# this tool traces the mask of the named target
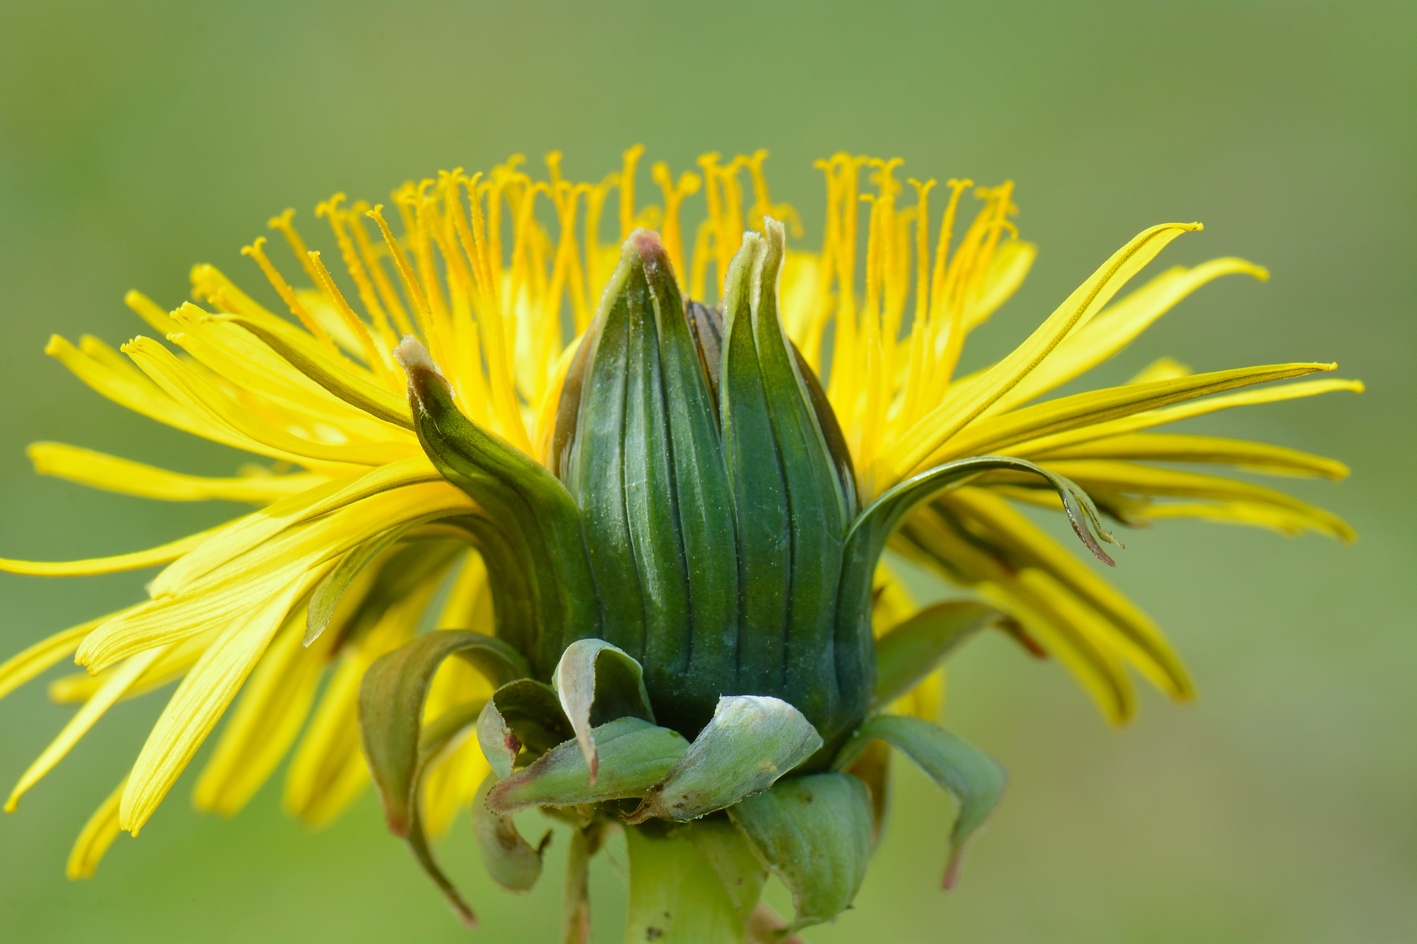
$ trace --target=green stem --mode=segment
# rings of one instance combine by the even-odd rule
[[[588,944],[591,929],[588,881],[589,862],[598,844],[597,837],[591,834],[591,830],[600,830],[595,824],[585,829],[572,828],[563,889],[563,944]]]

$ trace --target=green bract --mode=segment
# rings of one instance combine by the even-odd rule
[[[694,942],[764,940],[835,917],[856,895],[884,805],[878,739],[904,752],[960,802],[947,881],[952,881],[964,843],[985,820],[1004,789],[1003,769],[964,742],[928,722],[874,713],[928,673],[962,639],[998,615],[974,603],[947,604],[924,611],[881,640],[879,655],[871,631],[872,579],[888,536],[913,506],[982,472],[1002,470],[1039,477],[1057,492],[1082,539],[1104,560],[1089,528],[1102,532],[1088,498],[1066,480],[1019,459],[984,457],[954,461],[905,480],[863,509],[838,424],[815,377],[784,334],[777,306],[784,229],[769,219],[765,235],[748,233],[726,277],[723,312],[683,299],[657,235],[637,230],[627,242],[598,314],[568,370],[557,414],[550,471],[464,417],[438,369],[415,340],[401,345],[416,432],[437,469],[477,503],[480,513],[459,520],[491,574],[496,626],[429,633],[377,661],[364,678],[360,708],[366,749],[392,830],[408,839],[418,859],[470,924],[473,917],[433,859],[418,813],[420,779],[437,752],[474,729],[494,773],[477,798],[476,833],[491,875],[509,890],[527,890],[540,874],[540,851],[519,835],[510,814],[537,806],[572,825],[566,940],[582,940],[588,929],[584,868],[613,825],[627,830],[631,867],[631,939]],[[441,661],[454,654],[478,667],[497,688],[492,698],[423,722],[425,692]],[[311,603],[311,631],[322,629],[342,590],[382,545],[330,574]],[[792,891],[798,914],[785,928],[758,906],[758,894],[769,871]]]

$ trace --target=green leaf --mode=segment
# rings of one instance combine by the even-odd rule
[[[877,705],[887,705],[906,694],[928,675],[959,645],[975,633],[1002,618],[1002,614],[990,607],[971,601],[948,601],[925,608],[897,625],[876,640],[876,682],[874,700]]]
[[[597,727],[595,736],[603,762],[601,776],[592,781],[589,776],[590,767],[576,742],[569,741],[549,751],[529,766],[514,773],[491,788],[487,802],[493,812],[505,814],[537,806],[563,807],[590,804],[611,800],[642,797],[654,784],[658,783],[688,748],[688,742],[676,732],[633,717],[624,717]]]
[[[714,717],[670,771],[626,821],[637,824],[654,817],[683,822],[693,820],[736,803],[744,797],[769,788],[774,782],[810,757],[822,746],[822,739],[801,712],[783,700],[767,696],[733,696],[720,698]]]
[[[625,830],[630,870],[629,911],[625,941],[659,944],[740,944],[744,938],[747,917],[758,901],[766,874],[740,833],[728,822],[703,822],[672,828],[631,827]]]
[[[943,789],[951,793],[959,804],[959,811],[951,833],[951,850],[943,881],[945,889],[952,888],[957,879],[968,840],[987,820],[1000,800],[1007,782],[1007,774],[999,763],[968,743],[934,724],[912,717],[881,715],[868,720],[842,750],[835,763],[838,769],[848,766],[863,752],[870,741],[879,737],[902,752]]]
[[[554,690],[544,684],[531,679],[521,679],[509,683],[496,690],[483,709],[477,723],[477,736],[484,755],[495,773],[504,780],[509,775],[523,750],[533,759],[575,735]]]
[[[617,718],[632,716],[653,723],[655,718],[644,683],[642,670],[638,662],[618,648],[600,639],[580,639],[566,648],[555,668],[552,682],[588,766],[590,783],[594,785],[598,772],[598,757],[592,727]]]
[[[770,790],[749,797],[727,810],[730,819],[742,831],[758,856],[792,893],[796,916],[786,933],[830,920],[851,904],[864,878],[869,854],[872,825],[871,801],[865,784],[851,775],[826,773],[781,780]]]
[[[533,887],[541,874],[543,853],[551,838],[549,829],[537,847],[532,847],[519,833],[511,816],[493,813],[486,805],[486,797],[490,787],[498,781],[496,775],[489,775],[479,788],[472,805],[472,820],[474,833],[483,862],[490,876],[503,888],[512,892],[527,892]]]
[[[538,677],[546,677],[557,655],[569,640],[597,635],[600,625],[600,605],[583,542],[580,511],[563,485],[536,461],[467,419],[454,403],[451,388],[425,350],[414,338],[406,338],[394,352],[409,377],[409,394],[418,438],[430,460],[447,480],[468,494],[501,529],[515,558],[531,579],[531,599],[535,601],[534,639],[524,648]]]
[[[449,656],[457,653],[476,667],[496,686],[528,673],[526,662],[516,651],[497,639],[467,631],[435,631],[422,636],[380,658],[364,673],[359,692],[359,719],[364,752],[382,797],[387,824],[393,833],[406,839],[420,865],[442,891],[464,922],[475,927],[475,916],[436,863],[422,826],[419,797],[422,775],[435,756],[477,717],[482,705],[460,705],[425,728],[421,724],[428,688],[441,663]]]

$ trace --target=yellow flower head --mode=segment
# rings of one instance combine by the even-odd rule
[[[661,162],[650,169],[661,203],[642,204],[635,187],[642,147],[626,151],[623,168],[595,184],[565,180],[555,152],[534,180],[520,156],[471,177],[460,169],[402,186],[384,204],[329,198],[314,211],[331,229],[324,251],[310,250],[290,210],[270,220],[296,267],[262,237],[242,249],[285,310],[272,311],[209,264],[192,269],[193,301],[168,311],[134,291],[126,302],[153,330],[115,350],[92,336],[46,349],[97,393],[157,421],[270,461],[218,479],[160,469],[68,445],[39,442],[29,448],[39,472],[116,492],[166,500],[231,500],[259,507],[233,521],[163,546],[102,559],[57,563],[0,560],[0,570],[58,577],[161,567],[144,600],[40,641],[0,667],[0,697],[72,654],[87,673],[57,679],[50,693],[80,707],[11,792],[10,811],[117,700],[178,683],[132,768],[83,830],[68,866],[72,877],[89,875],[120,829],[137,835],[219,720],[232,709],[194,791],[199,808],[234,814],[289,753],[286,808],[309,825],[329,822],[369,781],[371,760],[394,827],[445,886],[422,835],[440,833],[488,779],[493,812],[563,803],[513,799],[536,749],[495,687],[553,686],[565,710],[567,744],[580,744],[594,784],[605,715],[578,714],[571,642],[595,634],[643,675],[647,718],[673,716],[674,687],[701,669],[667,670],[651,627],[642,641],[575,630],[575,606],[591,606],[592,629],[631,592],[606,576],[609,552],[587,538],[591,591],[548,602],[554,582],[507,567],[522,533],[498,517],[522,492],[475,463],[462,471],[436,437],[483,436],[507,476],[565,482],[589,522],[605,508],[587,494],[598,466],[594,425],[611,409],[590,394],[603,382],[617,304],[652,300],[663,353],[671,337],[693,338],[715,438],[722,423],[730,507],[745,506],[733,455],[753,418],[729,380],[743,344],[756,345],[772,403],[770,365],[775,320],[793,353],[778,376],[801,392],[797,423],[821,436],[836,542],[848,524],[910,493],[879,539],[960,589],[960,599],[920,609],[886,564],[866,573],[867,623],[881,639],[859,697],[811,708],[813,681],[784,654],[780,678],[744,686],[753,711],[786,698],[813,747],[783,769],[830,800],[846,768],[878,793],[884,756],[851,739],[863,719],[893,704],[895,713],[933,719],[943,696],[938,666],[974,630],[993,626],[1037,656],[1055,656],[1080,682],[1109,721],[1124,722],[1136,707],[1129,668],[1178,700],[1193,693],[1179,656],[1151,619],[1017,508],[1025,504],[1065,510],[1099,557],[1092,508],[1127,526],[1186,516],[1352,539],[1339,518],[1261,484],[1176,466],[1228,466],[1258,472],[1343,478],[1341,463],[1278,446],[1152,429],[1229,407],[1361,389],[1361,383],[1322,378],[1275,385],[1335,366],[1301,362],[1198,373],[1161,359],[1124,385],[1052,396],[1122,348],[1187,294],[1224,275],[1268,276],[1255,264],[1227,257],[1155,275],[1119,294],[1174,239],[1202,228],[1196,222],[1153,225],[1119,248],[1007,356],[961,374],[961,351],[968,335],[1016,292],[1037,254],[1018,234],[1012,184],[900,180],[900,162],[838,154],[817,164],[826,178],[826,222],[818,251],[794,245],[803,236],[794,210],[771,200],[762,152],[726,160],[717,153],[677,177]],[[412,660],[411,640],[462,640],[426,664],[413,728],[412,807],[391,792],[388,759],[367,714],[362,747],[360,686],[399,659]],[[653,548],[644,549],[628,476],[615,511],[629,521],[624,554],[647,615],[660,593]],[[656,735],[675,758],[720,724],[723,706]],[[768,799],[731,806],[729,816],[763,859]],[[678,766],[623,796],[649,798],[629,822],[653,815]],[[685,550],[688,522],[673,526],[692,596],[695,576],[715,562]],[[484,724],[505,722],[511,756],[490,768]],[[570,553],[544,507],[528,516],[554,553]],[[651,860],[659,833],[634,831],[631,859]],[[784,558],[790,595],[798,592],[807,548]],[[783,499],[786,530],[802,518],[800,494]],[[555,611],[566,637],[532,638]],[[873,734],[901,747],[910,740],[887,723]],[[957,840],[975,826],[965,790]],[[592,698],[603,650],[587,653]],[[724,519],[741,544],[754,521]],[[496,645],[428,627],[496,635]],[[539,869],[539,851],[503,844]],[[583,822],[583,857],[599,843]],[[928,489],[943,466],[961,473]],[[477,658],[441,661],[455,647]]]

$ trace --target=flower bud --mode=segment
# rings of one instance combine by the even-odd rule
[[[727,274],[723,313],[697,302],[684,303],[659,236],[642,230],[631,235],[599,311],[567,375],[557,419],[552,465],[581,508],[585,543],[603,609],[602,637],[638,659],[659,722],[692,735],[708,722],[721,695],[776,696],[799,708],[828,741],[861,719],[873,677],[867,648],[858,643],[865,626],[838,626],[836,617],[845,532],[858,504],[849,455],[821,387],[782,331],[777,306],[777,279],[783,256],[782,228],[769,220],[767,237],[750,232]]]

